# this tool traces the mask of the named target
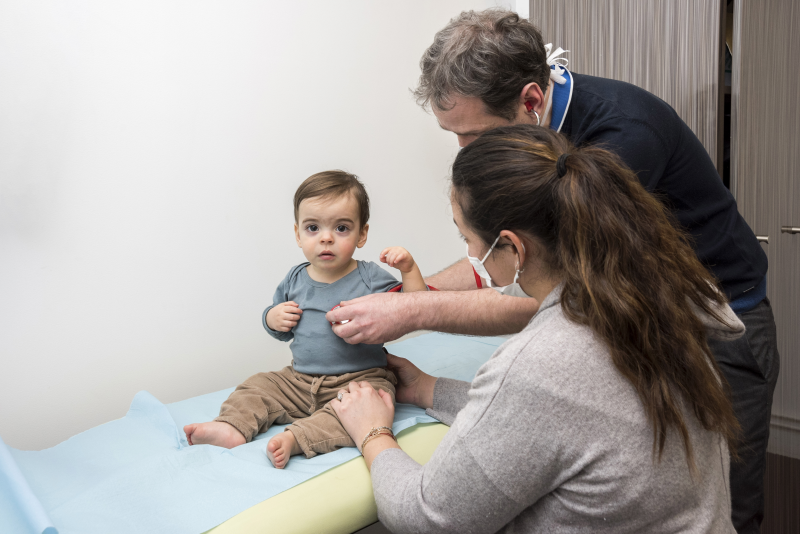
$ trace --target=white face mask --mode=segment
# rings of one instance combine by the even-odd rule
[[[482,260],[469,256],[469,247],[467,243],[467,258],[474,269],[479,276],[487,281],[489,287],[493,287],[492,279],[485,267],[484,263],[488,258],[489,255],[495,247],[501,236],[499,234]],[[519,263],[517,263],[516,268],[515,276],[512,284],[516,284],[522,271],[519,268]],[[523,252],[525,249],[524,244],[522,244]]]
[[[477,258],[469,256],[469,244],[466,245],[467,254],[467,258],[470,263],[478,275],[482,278],[486,280],[491,286],[491,277],[488,272],[484,266],[484,262],[487,260],[489,255],[492,251],[500,238],[499,234],[482,260],[480,260]]]

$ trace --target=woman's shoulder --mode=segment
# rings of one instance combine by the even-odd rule
[[[594,404],[607,406],[609,402],[628,407],[639,416],[640,412],[635,389],[614,366],[609,350],[588,326],[578,324],[566,318],[558,305],[547,310],[547,317],[540,317],[500,347],[488,362],[481,367],[473,380],[470,397],[486,407],[491,403],[500,402],[523,407],[531,403],[548,403],[550,399],[558,398],[578,409],[579,405],[585,408]]]
[[[559,373],[572,366],[590,361],[610,362],[610,354],[606,346],[597,337],[588,326],[573,322],[564,315],[560,305],[556,305],[537,315],[524,329],[501,346],[488,363],[505,361],[510,365],[539,372],[549,369]]]

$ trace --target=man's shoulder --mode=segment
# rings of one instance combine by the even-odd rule
[[[685,136],[687,127],[671,106],[653,94],[630,83],[586,75],[574,74],[574,93],[563,132],[577,145],[590,144],[608,144],[610,149],[617,151],[614,147],[624,148],[628,152],[642,146],[648,151],[658,148],[663,158],[669,159]],[[632,162],[625,161],[633,167]]]
[[[583,74],[575,73],[571,73],[575,81],[573,92],[584,96],[617,103],[624,105],[632,103],[624,99],[631,98],[638,99],[655,100],[667,105],[663,100],[647,90],[629,82]]]
[[[671,106],[659,97],[644,89],[628,82],[582,74],[572,73],[574,80],[572,111],[580,115],[593,114],[597,121],[606,120],[623,120],[647,123],[656,121],[663,126],[663,121],[681,121],[677,114]]]

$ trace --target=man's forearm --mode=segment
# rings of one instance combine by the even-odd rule
[[[539,308],[539,304],[535,299],[505,296],[492,289],[484,289],[473,291],[456,291],[422,292],[409,294],[406,311],[413,322],[411,331],[420,330],[429,330],[450,333],[481,336],[504,335],[517,333],[525,327]]]
[[[431,286],[443,291],[459,291],[477,289],[474,272],[468,260],[464,258],[436,274],[425,279],[427,285]]]

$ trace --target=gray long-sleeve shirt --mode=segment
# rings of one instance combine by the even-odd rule
[[[333,283],[324,283],[313,280],[307,272],[308,262],[293,267],[275,291],[272,305],[266,308],[262,315],[262,324],[270,335],[281,341],[292,341],[293,369],[305,374],[338,375],[386,366],[387,360],[381,344],[349,344],[334,334],[325,316],[332,308],[342,302],[374,293],[385,292],[400,284],[392,275],[373,262],[358,261],[356,269]],[[272,308],[281,303],[294,300],[303,312],[297,325],[290,332],[280,332],[271,329],[267,322],[267,315]]]
[[[721,435],[704,430],[692,413],[685,413],[699,475],[692,479],[679,433],[670,429],[661,461],[653,458],[653,432],[634,387],[614,367],[608,351],[589,329],[567,320],[560,308],[558,287],[543,301],[539,312],[522,332],[501,346],[477,374],[472,384],[441,378],[436,381],[431,415],[452,427],[427,464],[421,467],[400,449],[383,450],[372,463],[372,481],[380,519],[393,533],[562,532],[695,532],[732,533],[728,472],[730,454]],[[745,329],[728,307],[725,317],[734,329],[703,319],[719,337],[737,337]]]

